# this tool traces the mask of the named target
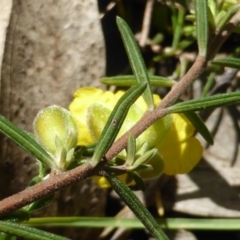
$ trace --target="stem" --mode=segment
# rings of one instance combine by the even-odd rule
[[[4,199],[0,203],[0,216],[16,210],[29,204],[35,201],[50,195],[55,192],[76,182],[87,178],[94,174],[94,172],[98,170],[99,167],[93,169],[92,164],[88,163],[69,171],[59,174],[52,176],[46,180],[43,181],[18,193]]]

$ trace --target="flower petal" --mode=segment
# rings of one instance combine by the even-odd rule
[[[105,106],[101,104],[97,103],[90,105],[87,110],[87,124],[91,134],[94,140],[97,141],[100,137],[104,127],[111,113],[111,110]]]
[[[189,137],[193,136],[195,129],[194,127],[188,119],[182,114],[172,114],[174,127],[176,129],[177,133],[175,132],[177,136],[176,136],[179,141],[182,141],[188,138]]]
[[[105,177],[101,176],[94,176],[93,179],[101,188],[107,188],[111,187],[111,186]],[[123,174],[118,176],[117,177],[124,183],[126,183],[127,174]],[[133,185],[134,185],[134,184],[133,180],[129,185],[128,183],[128,186]]]
[[[199,161],[201,158],[203,149],[200,143],[196,138],[192,136],[194,132],[194,128],[186,118],[182,115],[178,114],[174,114],[174,123],[171,128],[169,133],[159,147],[158,146],[159,151],[163,158],[165,163],[165,168],[164,172],[167,174],[172,175],[180,173],[180,174],[189,172]]]

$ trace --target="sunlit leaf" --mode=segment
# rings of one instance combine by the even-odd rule
[[[240,69],[240,59],[238,58],[234,58],[229,57],[225,58],[217,58],[212,61],[213,64],[215,64],[225,67],[229,67],[233,68]]]
[[[144,93],[143,92],[143,97],[147,105],[149,110],[153,110],[154,108],[154,104],[153,100],[151,87],[149,81],[147,70],[138,46],[131,30],[127,24],[122,18],[118,17],[117,18],[117,25],[121,34],[122,39],[126,50],[133,73],[138,83],[147,83],[147,87]]]
[[[29,226],[48,227],[92,227],[96,228],[113,227],[117,228],[121,227],[133,229],[140,229],[144,228],[143,224],[136,218],[127,218],[105,217],[45,217],[43,218],[31,218],[28,222],[24,222],[24,224]],[[205,218],[160,218],[156,220],[162,228],[170,230],[177,230],[181,228],[188,230],[201,230],[208,231],[216,230],[224,231],[222,230],[239,231],[240,219],[234,218],[223,219]]]
[[[195,7],[196,21],[197,39],[198,41],[199,55],[204,56],[208,55],[207,54],[208,35],[208,1],[206,0],[195,0]]]
[[[220,17],[218,17],[216,23],[217,21],[217,27],[218,29],[222,29],[229,21],[236,13],[239,9],[240,8],[240,4],[233,4],[232,6],[228,8],[226,12],[224,10],[224,14]]]
[[[0,221],[0,232],[2,232],[16,236],[21,237],[24,239],[33,240],[66,240],[70,238],[68,238],[59,236],[45,231],[22,225],[14,223],[2,221]]]
[[[107,77],[99,79],[101,82],[107,85],[124,86],[132,86],[136,84],[137,82],[137,81],[134,75],[128,75],[126,76]],[[174,83],[177,83],[174,80],[159,76],[154,76],[150,75],[149,77],[150,83],[151,86],[168,87],[172,87]]]
[[[240,92],[235,92],[233,93],[228,93],[205,97],[203,98],[191,100],[179,103],[176,104],[168,108],[168,113],[177,113],[191,111],[196,111],[219,107],[227,105],[235,104],[240,102]]]

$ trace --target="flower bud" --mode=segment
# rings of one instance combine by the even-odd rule
[[[48,152],[53,156],[57,168],[61,170],[65,170],[73,159],[73,150],[77,143],[77,138],[78,134],[77,127],[69,111],[61,107],[53,105],[44,109],[38,113],[34,121],[34,133],[38,141],[45,149]]]

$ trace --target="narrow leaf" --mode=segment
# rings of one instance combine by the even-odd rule
[[[110,226],[114,228],[122,227],[130,229],[140,229],[144,228],[143,224],[136,218],[129,219],[129,218],[103,217],[47,217],[43,218],[32,218],[23,224],[30,226],[47,227],[87,227],[102,228]],[[240,218],[177,218],[160,218],[156,219],[162,228],[170,230],[177,230],[181,229],[192,230],[217,231],[239,231],[240,222]]]
[[[18,239],[14,236],[8,234],[2,233],[0,233],[0,240],[15,240]]]
[[[104,128],[100,138],[95,149],[94,154],[92,158],[92,164],[94,165],[98,163],[99,161],[105,154],[111,146],[115,139],[125,119],[129,109],[131,106],[144,91],[146,88],[146,83],[144,84],[140,83],[132,87],[121,97],[117,103],[108,119],[108,120]]]
[[[140,190],[144,192],[145,190],[146,192],[146,186],[141,176],[135,171],[131,173],[131,174],[133,178],[133,179]]]
[[[131,166],[133,163],[135,159],[136,149],[136,142],[135,138],[131,133],[128,138],[127,153],[126,165]]]
[[[2,221],[0,221],[0,232],[2,232],[16,236],[21,237],[25,239],[34,240],[67,240],[68,238],[63,237],[47,232],[30,227],[14,223]]]
[[[129,75],[127,76],[123,76],[109,77],[101,78],[100,81],[104,84],[108,85],[123,86],[132,86],[136,84],[137,82],[137,81],[134,75]],[[149,76],[150,84],[151,86],[168,87],[172,87],[175,82],[176,84],[176,81],[164,77],[156,76]]]
[[[117,24],[127,53],[133,73],[135,76],[138,83],[148,83],[147,87],[144,93],[143,92],[143,97],[148,107],[148,110],[153,110],[154,108],[154,102],[153,100],[151,87],[149,81],[148,73],[138,46],[131,30],[127,24],[122,18],[118,17],[117,18]]]
[[[181,37],[183,25],[184,23],[184,14],[185,12],[183,8],[181,7],[179,7],[178,12],[178,16],[177,14],[174,28],[174,33],[173,37],[172,48],[174,51],[177,50]]]
[[[140,201],[134,193],[123,183],[117,177],[110,175],[107,173],[105,173],[105,176],[111,185],[112,187],[121,198],[133,212],[136,216],[143,224],[147,229],[156,239],[163,240],[168,240],[168,238],[162,230],[159,225],[147,209]]]
[[[173,113],[177,113],[191,111],[195,111],[204,110],[210,108],[214,108],[223,106],[228,105],[235,104],[240,102],[240,92],[236,92],[232,93],[228,93],[205,97],[203,98],[191,100],[179,103],[176,104],[168,108],[167,109],[169,114]]]
[[[151,149],[145,152],[140,156],[139,157],[134,163],[133,167],[135,167],[135,168],[142,164],[147,163],[149,159],[150,159],[159,151],[155,148],[154,148],[152,149]]]
[[[208,1],[206,0],[195,0],[195,6],[196,22],[197,40],[198,41],[199,55],[204,56],[208,55],[207,54],[208,35]]]
[[[6,136],[11,139],[22,148],[36,158],[44,163],[49,166],[52,166],[54,163],[51,159],[50,155],[39,145],[31,135],[20,129],[1,115],[0,116],[0,132],[1,132]]]
[[[206,97],[210,91],[213,87],[215,83],[215,78],[216,74],[215,72],[211,72],[207,79],[207,81],[202,91],[201,97]]]
[[[218,15],[216,20],[218,29],[222,29],[229,21],[232,17],[236,14],[240,7],[240,4],[234,4],[226,10],[228,11],[226,13],[224,10],[224,15],[220,17],[219,18]]]
[[[49,205],[49,204],[52,200],[54,196],[54,194],[49,196],[38,200],[25,207],[29,213],[30,213],[46,206]]]
[[[212,136],[205,124],[202,120],[198,114],[192,111],[188,111],[190,112],[184,112],[184,114],[196,129],[207,142],[208,143],[211,145],[213,145],[214,141]]]
[[[233,68],[240,69],[240,59],[238,58],[234,58],[228,57],[230,58],[217,58],[212,61],[213,64],[219,65],[225,67],[229,67]]]
[[[28,221],[30,218],[30,214],[27,210],[23,209],[18,209],[20,210],[17,210],[1,217],[0,219],[1,221],[16,222]]]

